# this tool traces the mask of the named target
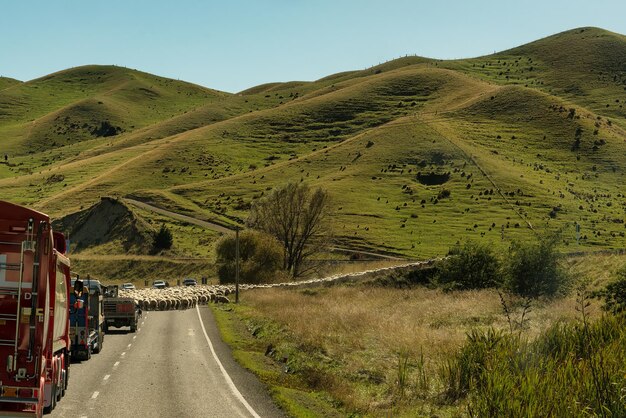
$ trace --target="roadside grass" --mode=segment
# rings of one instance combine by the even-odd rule
[[[222,335],[233,348],[238,361],[261,377],[281,405],[290,404],[286,409],[294,416],[315,416],[316,409],[309,406],[322,398],[349,416],[439,416],[444,417],[477,416],[544,416],[550,412],[550,399],[561,402],[556,410],[567,407],[573,417],[584,413],[570,397],[569,386],[597,408],[595,384],[590,367],[608,366],[605,371],[615,378],[615,367],[626,353],[619,349],[624,334],[613,319],[605,317],[600,308],[601,301],[591,298],[592,291],[605,285],[617,269],[626,264],[626,256],[614,253],[567,257],[564,262],[567,272],[577,278],[576,290],[561,299],[528,301],[492,290],[446,292],[421,286],[393,288],[394,275],[387,280],[367,280],[344,285],[295,289],[278,288],[245,290],[240,297],[240,303],[214,307]],[[588,356],[587,344],[592,344],[602,352]],[[286,402],[280,394],[286,391],[292,395]],[[575,384],[568,380],[572,376],[578,376]],[[603,396],[614,396],[605,391]],[[581,355],[570,356],[575,351]]]
[[[447,404],[440,399],[446,383],[439,377],[441,366],[464,345],[467,332],[473,329],[509,328],[498,294],[492,291],[479,291],[450,293],[419,287],[401,290],[358,285],[349,287],[316,288],[300,290],[266,289],[249,290],[242,294],[240,304],[220,313],[241,324],[239,338],[250,338],[263,350],[272,345],[271,357],[309,385],[310,390],[327,392],[345,409],[359,416],[413,416],[417,415],[460,416],[465,402]],[[554,323],[575,318],[575,299],[539,302],[534,307],[525,334],[535,336]],[[514,315],[521,316],[521,301],[510,299]]]
[[[330,396],[322,391],[311,390],[302,382],[300,377],[286,371],[286,365],[276,361],[265,355],[268,349],[263,341],[253,336],[254,330],[250,330],[245,323],[233,314],[233,309],[244,312],[246,308],[242,305],[211,305],[223,341],[231,347],[233,357],[243,366],[255,373],[261,381],[269,387],[271,395],[279,406],[291,416],[302,417],[340,417],[345,415]]]

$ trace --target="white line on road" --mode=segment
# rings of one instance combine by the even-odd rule
[[[236,387],[234,383],[220,361],[215,351],[212,343],[207,333],[203,322],[201,317],[198,305],[196,305],[196,309],[204,335],[208,344],[212,354],[220,369],[228,385],[235,396],[235,397],[239,399],[248,411],[256,418],[261,418],[252,407],[248,403],[243,396]]]
[[[100,392],[96,391],[92,394],[91,399],[96,399],[98,397],[99,393]]]
[[[132,343],[129,343],[127,347],[130,348],[132,345]]]
[[[122,352],[121,355],[121,356],[125,356],[126,352]]]
[[[115,362],[113,367],[115,367],[119,366],[120,362],[118,361],[116,362]]]
[[[104,380],[106,381],[107,380],[110,378],[110,375],[105,375],[103,379]]]
[[[134,337],[133,335],[133,340],[137,338],[136,334]]]

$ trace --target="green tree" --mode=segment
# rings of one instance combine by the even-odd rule
[[[521,296],[535,298],[543,296],[552,297],[562,294],[567,290],[569,283],[569,278],[560,266],[561,255],[557,251],[558,236],[549,236],[545,237],[539,237],[535,240],[530,242],[514,242],[510,248],[508,263],[506,267],[506,285],[510,291]]]
[[[461,246],[454,247],[450,251],[450,257],[443,261],[440,266],[436,277],[436,281],[448,289],[476,289],[496,287],[500,286],[502,282],[500,267],[500,262],[490,247],[486,245],[481,245],[470,241]]]
[[[239,235],[240,271],[240,282],[254,284],[272,282],[280,272],[282,264],[283,252],[281,245],[274,237],[262,232],[251,230],[244,230]],[[235,234],[228,234],[219,239],[216,246],[216,255],[219,279],[221,283],[231,283],[235,281],[236,273],[236,241]]]
[[[154,235],[153,242],[153,248],[155,252],[157,252],[162,250],[166,250],[171,248],[173,244],[173,237],[171,232],[163,223],[158,232]]]
[[[284,247],[283,268],[294,277],[300,276],[304,271],[303,262],[311,256],[320,252],[323,248],[324,242],[323,238],[327,236],[327,217],[329,197],[327,192],[321,188],[311,189],[304,183],[289,183],[284,186],[273,190],[269,195],[253,204],[247,223],[251,227],[265,232],[275,237]]]

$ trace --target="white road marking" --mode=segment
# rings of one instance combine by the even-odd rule
[[[119,366],[120,362],[118,361],[114,363],[114,367],[115,367]]]
[[[130,348],[132,345],[132,343],[129,343],[127,347]]]
[[[121,355],[121,356],[125,356],[126,352],[122,352]]]
[[[98,397],[99,393],[100,392],[96,391],[92,394],[91,399],[96,399]]]
[[[133,340],[137,338],[136,334],[134,337],[133,335]]]
[[[237,399],[239,399],[246,409],[250,412],[252,416],[256,418],[261,418],[252,407],[248,403],[243,396],[236,387],[229,375],[223,366],[217,355],[215,351],[212,343],[207,333],[203,322],[201,317],[198,305],[196,305],[196,310],[199,318],[203,333],[208,344],[212,354],[222,373],[228,385],[233,393]]]
[[[103,379],[104,380],[106,381],[107,380],[110,378],[110,375],[105,375]]]

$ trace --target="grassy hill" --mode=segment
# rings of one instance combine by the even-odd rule
[[[624,187],[626,160],[626,75],[626,37],[596,28],[579,28],[489,56],[463,60],[444,61],[418,57],[406,57],[360,71],[343,72],[311,82],[270,83],[233,95],[120,67],[94,66],[75,68],[24,83],[0,81],[0,140],[9,160],[0,165],[0,194],[7,199],[37,207],[59,217],[83,210],[106,196],[136,196],[201,218],[241,224],[251,203],[275,186],[293,179],[329,189],[332,199],[333,239],[340,245],[417,257],[440,255],[457,242],[472,239],[507,247],[511,239],[522,238],[547,230],[562,230],[564,241],[572,251],[625,247]],[[181,248],[195,248],[205,232],[196,229],[178,240]],[[582,224],[580,247],[575,244],[574,222]]]
[[[6,77],[4,77],[0,76],[0,90],[10,87],[17,84],[21,83],[21,81]]]

